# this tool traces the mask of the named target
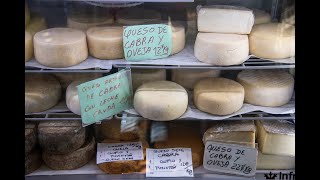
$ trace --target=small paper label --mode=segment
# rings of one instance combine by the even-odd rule
[[[248,176],[254,176],[256,172],[257,156],[258,153],[256,149],[239,145],[214,142],[212,141],[207,141],[205,145],[205,149],[204,156],[203,165],[205,169],[213,171],[218,172]]]
[[[107,162],[121,161],[136,160],[142,160],[144,159],[142,143],[140,142],[129,142],[127,143],[98,143],[97,146],[97,162],[95,163],[99,164]]]
[[[147,147],[146,152],[146,177],[194,177],[193,172],[192,157],[191,148],[178,148],[156,149],[148,149]]]

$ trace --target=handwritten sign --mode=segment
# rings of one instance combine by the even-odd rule
[[[193,173],[192,158],[191,148],[179,148],[157,149],[148,149],[147,147],[146,152],[146,177],[194,177]]]
[[[84,126],[89,125],[102,120],[108,117],[130,108],[132,107],[132,95],[131,74],[130,70],[122,70],[114,74],[97,79],[78,85],[77,88],[80,104],[82,121]]]
[[[168,57],[171,53],[172,49],[172,34],[171,27],[167,25],[163,24],[153,24],[151,25],[144,25],[128,26],[124,27],[123,36],[123,47],[124,51],[125,59],[129,61],[136,61],[150,59],[156,59]]]
[[[140,142],[129,142],[127,143],[98,143],[97,146],[97,154],[96,163],[99,164],[107,162],[121,161],[136,160],[143,160],[144,158],[142,143]]]
[[[243,146],[231,144],[221,143],[210,141],[206,141],[205,148],[203,165],[205,169],[213,171],[246,176],[254,176],[256,171],[257,155],[258,151],[254,148]]]

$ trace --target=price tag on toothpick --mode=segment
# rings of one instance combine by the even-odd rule
[[[193,172],[192,157],[191,148],[178,148],[156,149],[148,149],[147,147],[146,152],[146,177],[194,177]]]
[[[245,176],[254,176],[256,172],[257,156],[257,149],[239,145],[222,143],[215,142],[211,141],[207,141],[205,145],[205,149],[204,156],[203,165],[205,169],[213,171],[218,172],[233,174]]]

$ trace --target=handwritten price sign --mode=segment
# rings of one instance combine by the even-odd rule
[[[205,145],[204,159],[203,164],[204,168],[212,171],[219,172],[234,174],[246,176],[254,176],[256,171],[257,155],[258,151],[254,148],[251,148],[243,146],[216,142],[211,141],[207,141]]]
[[[171,27],[167,25],[161,24],[153,24],[151,25],[146,25],[128,26],[124,27],[123,36],[123,47],[124,51],[125,59],[129,61],[136,61],[149,59],[156,59],[168,57],[171,53],[172,49],[172,34]]]

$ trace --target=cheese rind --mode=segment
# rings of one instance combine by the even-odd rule
[[[231,114],[237,111],[242,107],[244,98],[244,90],[243,86],[235,81],[229,79],[223,78],[207,78],[201,80],[195,85],[194,90],[194,105],[200,110],[211,114],[218,115],[226,115]]]
[[[254,23],[254,16],[252,10],[242,7],[230,6],[218,5],[213,6],[206,6],[202,7],[198,12],[198,31],[203,32],[223,33],[234,34],[250,34],[251,30]]]
[[[271,15],[268,13],[262,10],[257,9],[253,9],[254,19],[254,25],[266,23],[270,23],[271,21]]]
[[[136,25],[148,23],[152,23],[160,20],[161,18],[161,14],[158,12],[150,9],[138,8],[126,8],[117,12],[116,18],[116,22],[120,24],[129,25]]]
[[[249,55],[249,43],[247,35],[228,34],[210,33],[203,33],[199,32],[196,38],[194,49],[194,54],[197,59],[202,62],[214,65],[223,66],[235,65],[240,64],[247,60]]]
[[[288,103],[291,99],[294,89],[294,79],[291,74],[287,72],[279,70],[245,70],[240,72],[237,77],[237,81],[244,87],[245,91],[245,95],[244,102],[255,105],[262,106],[268,106],[272,107],[277,106],[281,106]]]
[[[76,29],[80,30],[85,31],[92,27],[107,25],[110,25],[114,23],[114,21],[113,17],[109,17],[101,19],[102,18],[95,19],[94,17],[93,19],[87,18],[72,18],[68,17],[67,20],[67,27],[70,28]]]
[[[28,174],[29,174],[41,167],[42,162],[41,155],[41,151],[38,149],[34,149],[33,151],[28,154],[25,155],[25,175]]]
[[[47,25],[44,17],[43,17],[39,15],[33,15],[31,18],[31,19],[30,23],[26,26],[26,30],[31,33],[31,34],[33,37],[36,33],[45,29],[47,29]]]
[[[29,61],[33,56],[33,46],[32,35],[29,33],[31,32],[25,31],[25,62]]]
[[[181,86],[173,82],[167,81],[152,81],[154,82],[149,82],[142,85],[137,89],[134,95],[134,107],[137,112],[143,117],[148,119],[162,121],[166,121],[173,120],[178,118],[185,113],[188,105],[188,95],[185,89]]]
[[[274,155],[264,154],[259,151],[258,150],[257,167],[255,167],[259,170],[263,170],[272,169],[280,170],[295,169],[295,157],[289,156],[282,156]]]
[[[29,154],[35,147],[37,143],[37,132],[36,125],[33,123],[28,123],[30,122],[26,123],[25,124],[25,154]]]
[[[131,69],[131,75],[132,81],[133,91],[136,91],[137,88],[143,84],[148,82],[157,81],[166,80],[166,70],[164,69]]]
[[[79,30],[67,28],[50,28],[52,29],[47,29],[39,32],[35,34],[33,41],[34,41],[34,51],[36,60],[41,64],[50,67],[62,68],[63,67],[69,67],[78,64],[83,61],[88,57],[88,51],[87,46],[86,37],[85,33]]]
[[[287,58],[295,56],[295,27],[288,24],[278,23],[266,23],[264,24],[260,24],[253,27],[252,31],[249,36],[250,53],[256,56],[261,58],[276,59],[280,59]]]

